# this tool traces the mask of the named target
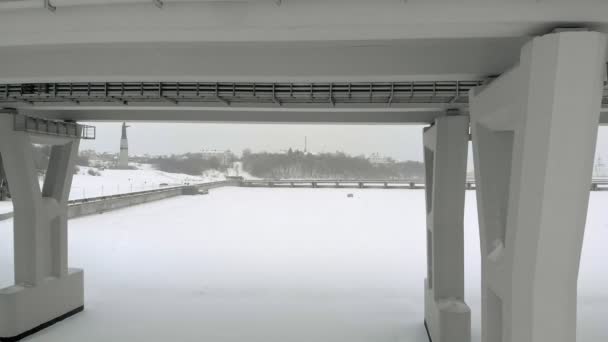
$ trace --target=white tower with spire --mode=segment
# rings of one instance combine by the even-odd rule
[[[128,167],[128,146],[127,131],[127,127],[128,127],[124,121],[122,127],[122,132],[120,144],[120,150],[118,162],[118,168],[123,169],[127,169]]]

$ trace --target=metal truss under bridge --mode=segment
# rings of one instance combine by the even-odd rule
[[[123,105],[150,104],[172,105],[187,104],[238,106],[252,105],[299,106],[324,104],[329,106],[361,104],[380,104],[388,106],[402,104],[421,104],[468,105],[468,90],[484,83],[484,81],[443,81],[431,82],[416,81],[412,82],[302,83],[258,83],[236,82],[229,83],[191,82],[127,82],[49,83],[0,84],[0,105],[10,106],[15,104],[42,105],[62,104],[85,105],[116,103]],[[608,106],[608,88],[605,88],[602,105]]]
[[[258,83],[236,82],[231,83],[189,82],[106,82],[74,83],[38,83],[0,84],[0,106],[13,107],[61,104],[82,105],[105,105],[109,104],[132,105],[202,105],[243,106],[252,105],[275,106],[293,106],[324,105],[329,107],[343,105],[362,105],[441,104],[468,105],[468,93],[471,88],[481,85],[484,81],[442,81],[440,82],[411,82],[303,83]]]

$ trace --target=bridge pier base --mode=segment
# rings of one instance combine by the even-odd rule
[[[593,160],[597,134],[606,58],[606,36],[597,32],[575,31],[550,34],[535,38],[522,49],[519,65],[486,86],[471,90],[470,99],[482,260],[482,342],[572,342],[576,339],[577,280],[591,181]]]
[[[13,130],[13,116],[8,114],[0,114],[0,149],[7,178],[10,185],[14,209],[14,269],[15,285],[0,290],[0,341],[16,341],[38,331],[83,309],[83,270],[68,268],[67,209],[69,193],[79,144],[79,139],[55,136],[46,136]],[[42,189],[40,188],[37,171],[35,166],[32,142],[52,145],[48,168]]]
[[[426,184],[425,188],[427,217],[427,277],[425,281],[425,324],[430,339],[434,342],[469,342],[471,337],[470,308],[464,303],[464,242],[463,225],[465,194],[465,187],[469,134],[469,119],[465,116],[449,116],[436,119],[434,125],[424,129],[424,152],[426,175]]]

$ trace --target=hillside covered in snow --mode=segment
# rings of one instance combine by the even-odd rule
[[[78,166],[73,178],[70,194],[70,200],[103,196],[157,189],[167,187],[225,180],[227,175],[235,173],[232,169],[222,172],[215,170],[208,170],[199,176],[195,176],[181,173],[173,173],[156,170],[153,165],[133,163],[129,165],[134,169],[121,170],[119,169],[108,169],[101,167]],[[12,202],[10,200],[0,201],[0,214],[12,211]],[[44,175],[40,175],[40,181],[41,187],[44,180]]]
[[[175,186],[198,183],[217,181],[226,179],[224,173],[214,170],[210,170],[199,176],[195,176],[177,173],[170,173],[157,170],[148,164],[132,164],[136,169],[121,170],[117,169],[102,169],[90,167],[79,166],[76,174],[74,174],[70,195],[70,199],[75,199],[109,195],[156,189],[163,187]]]

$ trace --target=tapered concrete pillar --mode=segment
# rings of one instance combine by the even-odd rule
[[[0,289],[0,341],[16,340],[30,333],[35,332],[38,328],[81,310],[83,306],[83,274],[81,270],[68,268],[67,241],[67,205],[79,140],[74,138],[44,136],[21,131],[13,131],[13,114],[0,114],[0,149],[8,181],[10,185],[14,208],[14,263],[15,285],[4,289]],[[42,190],[39,185],[38,176],[35,166],[32,143],[43,143],[52,145],[49,164]]]
[[[434,342],[470,342],[470,311],[464,300],[464,246],[463,225],[467,158],[469,135],[469,118],[465,116],[448,116],[436,119],[434,125],[424,129],[424,151],[426,175],[427,244],[427,277],[425,281],[425,324],[430,339]]]
[[[590,187],[606,60],[606,35],[593,32],[561,32],[535,38],[522,49],[519,65],[485,87],[474,89],[470,95],[472,128],[482,255],[482,342],[576,342],[577,277]]]

